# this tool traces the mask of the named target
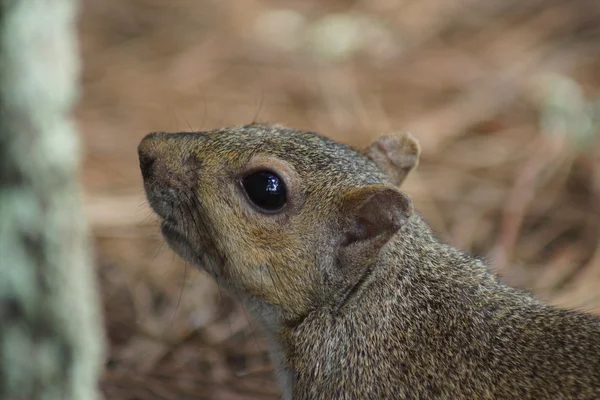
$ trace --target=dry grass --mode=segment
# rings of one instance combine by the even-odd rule
[[[243,309],[202,274],[183,264],[162,243],[155,221],[145,204],[136,157],[136,143],[149,131],[199,130],[260,120],[316,131],[360,147],[385,130],[411,130],[425,149],[420,167],[404,186],[421,212],[444,240],[475,254],[488,257],[510,283],[532,290],[551,303],[600,313],[600,149],[598,137],[600,78],[600,5],[596,0],[465,1],[328,1],[281,2],[252,0],[239,2],[177,0],[87,1],[82,15],[81,34],[85,65],[83,98],[78,112],[87,152],[83,176],[88,196],[87,207],[96,238],[98,267],[102,282],[111,352],[102,387],[109,399],[277,399],[261,331],[252,326]],[[323,57],[323,45],[336,42],[327,29],[334,25],[321,17],[350,12],[351,24],[368,15],[372,29],[360,29],[360,38],[371,41],[351,55]],[[306,26],[318,33],[305,43],[297,41]],[[278,8],[290,8],[304,16],[304,24],[297,14],[272,14]]]

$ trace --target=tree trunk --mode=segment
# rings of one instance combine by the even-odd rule
[[[94,400],[98,398],[97,381],[102,363],[104,345],[97,287],[88,249],[87,228],[81,206],[77,172],[80,154],[76,128],[70,114],[77,95],[79,64],[76,40],[76,2],[72,0],[0,0],[0,399]]]

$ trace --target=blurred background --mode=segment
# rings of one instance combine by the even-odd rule
[[[442,240],[490,260],[507,282],[532,291],[549,303],[600,313],[600,7],[598,0],[407,0],[333,1],[85,0],[80,21],[80,40],[84,63],[82,100],[76,112],[86,152],[82,177],[86,190],[86,207],[95,239],[98,272],[101,280],[111,354],[101,386],[108,399],[277,399],[278,394],[266,353],[266,341],[243,308],[204,275],[179,260],[162,242],[156,220],[145,202],[136,153],[137,142],[150,131],[206,130],[229,125],[269,121],[319,133],[361,147],[383,132],[409,129],[419,140],[424,150],[420,165],[403,186]]]

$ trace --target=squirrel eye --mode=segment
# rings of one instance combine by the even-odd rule
[[[258,207],[266,211],[276,211],[282,208],[285,204],[287,199],[286,188],[284,181],[274,173],[267,171],[258,171],[246,176],[242,181],[242,185],[249,199]]]

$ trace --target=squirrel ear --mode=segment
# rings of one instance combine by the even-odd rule
[[[382,245],[405,224],[412,212],[412,202],[408,197],[394,187],[381,184],[376,184],[353,189],[343,195],[343,202],[344,214],[347,218],[347,225],[345,229],[342,245],[346,246],[358,242],[376,238],[382,239]]]
[[[376,184],[349,190],[343,194],[341,241],[335,255],[335,267],[328,279],[332,285],[335,294],[330,299],[341,308],[368,275],[377,259],[381,249],[400,228],[406,223],[412,212],[412,201],[392,185]]]
[[[381,168],[387,172],[393,183],[397,186],[401,185],[410,171],[418,165],[420,153],[420,147],[417,140],[408,132],[397,132],[381,136],[372,143],[363,149],[363,153],[378,164]]]

